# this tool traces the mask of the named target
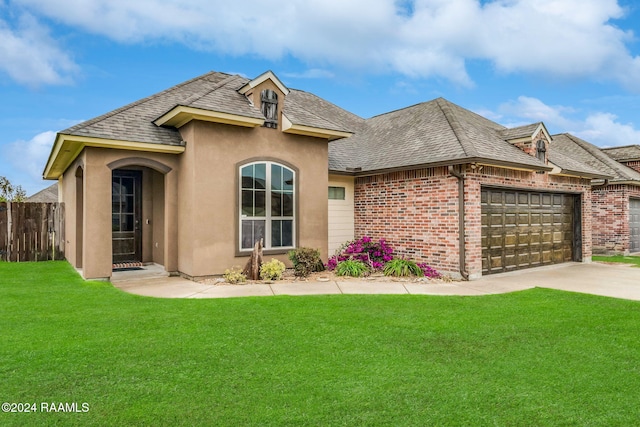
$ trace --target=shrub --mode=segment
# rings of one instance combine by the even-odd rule
[[[310,248],[304,248],[304,247],[289,251],[288,255],[294,266],[294,275],[301,277],[306,277],[313,272],[324,270],[324,266],[321,260],[319,250]]]
[[[271,261],[262,264],[260,268],[260,277],[264,280],[281,280],[286,267],[284,263],[276,259],[271,259]]]
[[[400,258],[396,258],[386,263],[383,270],[384,275],[387,276],[403,277],[412,276],[418,276],[420,277],[424,275],[423,270],[413,261],[408,259]]]
[[[236,269],[235,267],[230,269],[225,270],[225,272],[223,276],[224,278],[227,282],[232,284],[243,283],[246,281],[247,277],[243,274],[241,269]]]
[[[431,278],[440,278],[442,277],[440,273],[436,270],[430,266],[425,263],[419,263],[418,266],[423,272],[424,277]]]
[[[335,255],[328,260],[327,265],[327,269],[334,270],[341,261],[352,259],[361,261],[367,265],[373,270],[379,270],[383,268],[385,263],[393,259],[393,249],[388,245],[384,239],[374,242],[369,236],[363,236],[362,238],[347,242],[337,251]]]
[[[345,260],[338,263],[335,269],[335,275],[342,276],[361,277],[367,274],[370,268],[363,262],[359,260],[351,260]]]

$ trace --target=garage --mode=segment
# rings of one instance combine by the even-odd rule
[[[580,241],[580,198],[576,195],[559,193],[523,191],[483,187],[481,191],[481,218],[482,271],[483,275],[566,262],[580,259],[581,243],[575,243]]]
[[[635,199],[631,198],[630,201],[630,253],[640,252],[640,199]]]

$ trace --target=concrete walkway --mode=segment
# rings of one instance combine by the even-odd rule
[[[457,295],[470,296],[506,293],[538,287],[548,288],[635,300],[640,300],[640,269],[621,264],[584,263],[568,263],[558,265],[487,276],[475,281],[465,281],[445,283],[428,281],[424,282],[394,281],[382,282],[363,279],[346,279],[337,281],[234,285],[224,284],[204,284],[177,277],[168,277],[161,270],[152,268],[138,272],[114,273],[112,280],[114,286],[126,292],[139,295],[164,298],[220,298],[254,296],[293,295],[364,294],[412,294],[435,295]]]

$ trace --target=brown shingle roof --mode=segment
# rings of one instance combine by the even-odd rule
[[[28,202],[49,203],[58,202],[58,181],[48,187],[36,193],[29,197],[24,201]]]
[[[598,171],[600,174],[611,178],[611,182],[637,182],[640,186],[640,173],[614,160],[603,152],[600,148],[568,133],[551,136],[553,139],[551,145],[553,149],[550,153],[550,160],[555,163],[554,155],[563,155],[567,158],[575,162],[580,162],[592,170]],[[563,165],[559,164],[557,165],[563,167]]]
[[[499,132],[501,137],[507,141],[521,138],[532,137],[535,130],[543,123],[540,122],[531,124],[512,128],[504,129]]]
[[[602,149],[605,153],[614,159],[618,161],[629,161],[640,160],[640,145],[630,145],[626,146],[606,148]]]
[[[360,167],[362,172],[443,164],[456,164],[476,161],[491,164],[529,168],[535,170],[550,170],[545,164],[504,140],[501,134],[505,129],[503,126],[441,98],[374,117],[366,121],[366,127],[354,136],[334,142],[330,146],[330,171],[346,171]]]
[[[254,118],[265,119],[259,108],[251,104],[247,98],[237,91],[250,80],[240,76],[216,72],[211,72],[90,120],[86,121],[60,132],[62,134],[119,140],[173,145],[180,144],[182,138],[175,128],[155,126],[154,121],[177,106],[184,106]],[[301,91],[292,90],[285,100],[284,113],[294,124],[341,131],[353,132],[352,128],[359,126],[362,119],[314,95]]]

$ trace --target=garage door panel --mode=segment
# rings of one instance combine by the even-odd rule
[[[483,274],[495,273],[536,266],[571,261],[573,256],[574,234],[574,221],[573,217],[575,196],[558,193],[533,192],[483,188],[481,193],[483,225],[482,230],[482,256]]]

